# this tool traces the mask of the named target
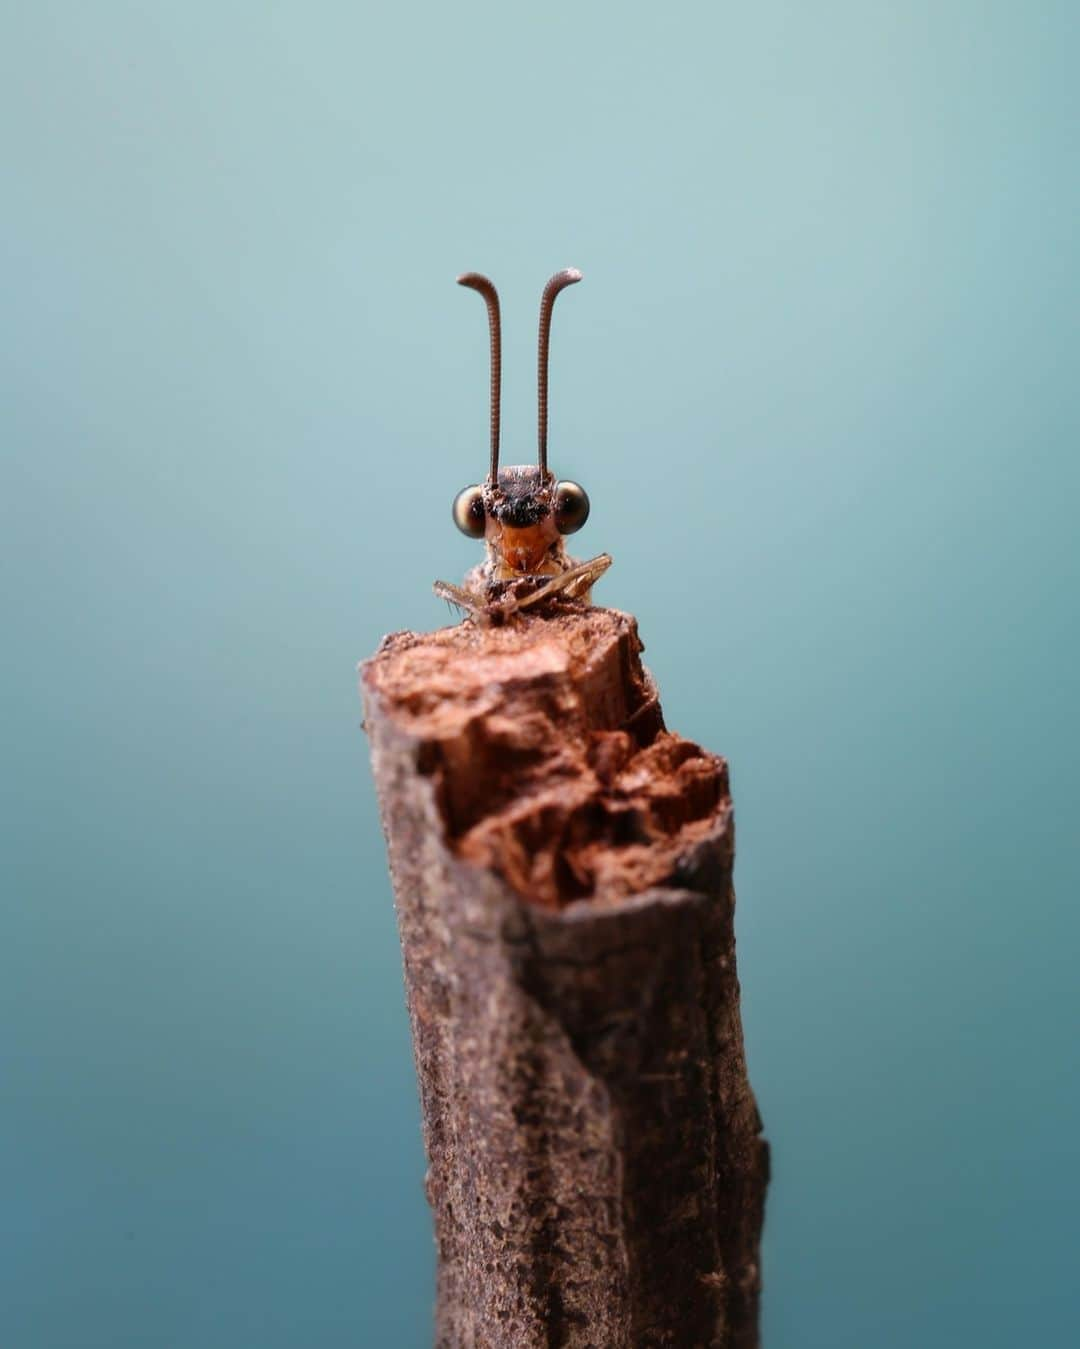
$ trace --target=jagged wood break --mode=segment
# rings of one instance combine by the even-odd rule
[[[366,717],[396,899],[421,1100],[438,1255],[436,1341],[440,1349],[715,1347],[745,1349],[758,1344],[759,1249],[768,1156],[744,1061],[734,952],[732,809],[724,760],[665,730],[633,617],[565,600],[553,613],[522,615],[505,627],[462,625],[430,634],[394,633],[362,669]]]

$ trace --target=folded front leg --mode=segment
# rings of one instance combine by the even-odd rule
[[[519,609],[538,603],[564,590],[569,597],[588,601],[591,587],[595,582],[612,565],[612,556],[604,553],[589,561],[577,564],[565,572],[551,578],[539,590],[517,601],[515,607]]]
[[[485,616],[486,606],[484,600],[474,593],[444,581],[436,580],[433,584],[433,591],[436,596],[447,601],[477,618],[482,620]]]

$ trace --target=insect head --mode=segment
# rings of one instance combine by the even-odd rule
[[[485,482],[465,487],[454,499],[452,511],[455,524],[466,536],[489,539],[513,570],[533,571],[540,544],[549,547],[562,536],[572,534],[584,525],[591,509],[585,489],[571,480],[556,480],[547,465],[548,386],[548,359],[551,318],[555,298],[562,289],[583,279],[581,271],[570,268],[553,275],[543,290],[540,312],[538,355],[538,457],[536,466],[499,467],[501,373],[501,327],[498,295],[490,279],[475,272],[459,276],[458,283],[480,292],[487,306],[490,340],[490,466]]]

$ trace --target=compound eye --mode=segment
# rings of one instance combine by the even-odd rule
[[[590,504],[588,496],[583,487],[571,480],[563,480],[558,482],[555,489],[554,504],[555,521],[560,534],[573,534],[585,524],[590,512]]]
[[[473,538],[483,538],[485,531],[485,512],[482,486],[474,485],[465,488],[457,494],[453,501],[452,512],[455,524],[462,533]]]

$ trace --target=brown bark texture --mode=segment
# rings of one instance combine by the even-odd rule
[[[365,714],[395,895],[421,1100],[437,1251],[436,1345],[443,1349],[710,1347],[745,1349],[758,1344],[759,1247],[769,1155],[745,1067],[734,950],[732,809],[725,761],[666,729],[632,616],[567,600],[551,613],[520,615],[503,627],[463,624],[428,634],[396,633],[361,667]]]

